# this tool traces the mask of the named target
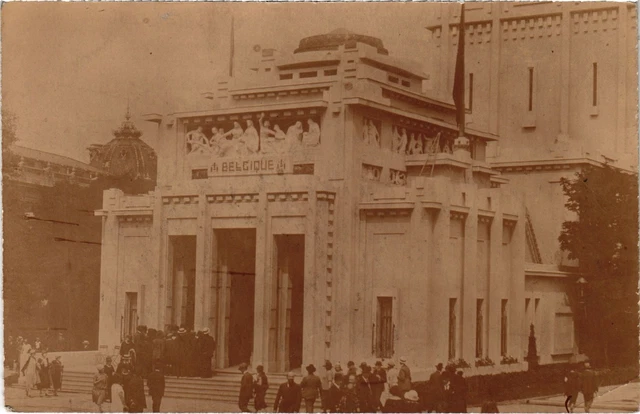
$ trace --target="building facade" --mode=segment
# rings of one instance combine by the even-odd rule
[[[281,372],[328,359],[338,361],[407,357],[415,367],[424,369],[448,360],[490,358],[496,363],[512,356],[523,370],[530,326],[521,308],[525,301],[526,211],[522,198],[486,160],[487,146],[499,136],[468,127],[466,140],[457,138],[454,106],[421,92],[425,76],[418,67],[391,57],[379,39],[339,30],[303,39],[294,54],[276,57],[267,49],[253,78],[221,80],[209,110],[189,113],[149,114],[147,120],[158,123],[158,187],[148,195],[128,196],[117,190],[106,191],[102,208],[103,234],[100,316],[100,345],[114,346],[139,323],[160,329],[175,325],[198,329],[208,327],[217,338],[216,366],[220,369],[246,362],[263,363],[270,372]],[[572,333],[565,339],[565,358],[576,352]],[[552,281],[546,288],[550,294],[561,293],[563,286]]]
[[[550,329],[538,329],[537,347],[542,350],[540,363],[562,361],[567,357],[573,324],[572,312],[567,295],[576,294],[577,266],[560,247],[558,240],[564,221],[576,219],[564,206],[566,199],[560,185],[561,177],[570,178],[585,167],[608,164],[637,175],[638,166],[637,5],[628,3],[504,2],[465,4],[466,98],[468,125],[499,135],[500,139],[488,147],[487,156],[493,168],[509,180],[511,186],[522,190],[527,211],[525,276],[526,284],[525,302],[521,304],[529,324]],[[431,96],[447,96],[452,86],[461,9],[458,5],[442,6],[429,22],[430,50],[436,61],[433,65]],[[529,326],[523,326],[523,335],[527,334]],[[565,285],[560,291],[551,286]]]

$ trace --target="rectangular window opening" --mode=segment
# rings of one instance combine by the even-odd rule
[[[457,325],[456,316],[456,312],[457,298],[450,298],[449,303],[449,342],[448,346],[449,350],[449,360],[455,359],[456,355],[456,335]]]
[[[410,82],[406,80],[402,80],[401,82],[402,86],[406,87],[410,87],[411,85],[411,83]]]
[[[308,72],[302,72],[299,74],[299,78],[308,78],[317,77],[317,71],[310,71]]]
[[[528,71],[529,69],[528,88],[528,111],[533,111],[533,88],[534,72],[534,68],[529,66]]]
[[[468,108],[467,108],[469,112],[472,112],[473,108],[473,73],[469,73],[469,91],[468,104]]]
[[[483,358],[483,338],[484,334],[483,319],[483,307],[484,303],[483,299],[477,299],[476,312],[476,358]]]
[[[337,69],[327,69],[329,70],[324,70],[324,76],[333,76],[337,75]]]
[[[598,105],[598,92],[597,88],[598,72],[597,62],[593,62],[593,76],[592,97],[592,106],[595,106],[594,107]]]
[[[280,80],[289,80],[293,79],[293,74],[291,73],[287,73],[289,74],[280,74]]]
[[[394,83],[399,83],[399,78],[394,76],[388,75],[388,78],[389,82]]]
[[[508,333],[508,327],[507,325],[508,321],[507,314],[508,308],[507,310],[508,300],[504,298],[501,303],[501,323],[500,336],[501,340],[500,342],[501,356],[506,356],[508,351],[507,346],[508,348],[508,343],[507,339]]]

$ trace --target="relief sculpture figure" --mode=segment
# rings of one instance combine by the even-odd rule
[[[417,154],[422,154],[422,143],[420,139],[420,141],[416,138],[415,133],[412,132],[410,135],[409,147],[408,148],[407,153],[412,155]]]
[[[196,130],[188,132],[186,136],[186,141],[188,154],[199,153],[211,153],[208,139],[202,131],[202,127],[198,127]]]
[[[302,141],[304,145],[309,146],[318,146],[320,139],[320,129],[319,124],[312,120],[313,119],[308,119],[307,123],[309,128],[308,132],[303,132]]]
[[[400,133],[398,128],[394,126],[393,129],[393,151],[400,154],[404,154],[407,146],[407,141],[408,141],[406,129],[402,128]]]
[[[223,134],[223,138],[224,137],[228,139],[224,147],[224,151],[220,154],[223,156],[232,155],[238,155],[243,153],[244,143],[240,140],[244,133],[244,131],[238,122],[234,122],[234,127],[229,131]],[[231,141],[227,138],[231,137]]]
[[[287,144],[289,151],[295,151],[299,150],[301,146],[301,142],[303,131],[302,122],[298,121],[289,127],[286,134]]]
[[[259,140],[258,133],[251,120],[247,120],[247,127],[242,136],[241,140],[244,144],[245,153],[250,154],[254,154],[258,152]]]
[[[277,147],[278,143],[275,137],[277,132],[271,129],[270,121],[266,120],[263,121],[264,113],[260,115],[259,123],[260,147],[262,153],[267,154],[272,154],[280,152]]]
[[[374,120],[368,120],[368,124],[367,128],[368,132],[368,144],[371,145],[375,145],[380,146],[380,137],[379,132],[373,121]]]

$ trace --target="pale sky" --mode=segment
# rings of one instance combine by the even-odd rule
[[[303,37],[325,33],[341,27],[358,33],[380,37],[392,56],[413,60],[424,65],[425,73],[430,71],[427,49],[429,33],[424,27],[439,14],[440,4],[412,3],[306,4],[244,3],[57,3],[4,3],[2,7],[2,106],[18,116],[18,137],[21,145],[69,156],[88,163],[87,147],[92,143],[105,143],[112,139],[112,131],[122,123],[128,100],[136,126],[144,132],[143,139],[154,147],[156,139],[155,125],[142,121],[140,115],[152,112],[186,111],[196,109],[205,102],[200,93],[214,90],[216,79],[228,70],[229,38],[232,13],[235,21],[235,67],[241,70],[257,59],[253,46],[272,47],[282,52],[292,51]]]

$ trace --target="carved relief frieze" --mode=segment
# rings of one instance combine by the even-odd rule
[[[398,170],[390,169],[389,172],[389,179],[391,183],[392,184],[400,186],[406,186],[407,182],[407,178],[406,173],[407,172]]]
[[[298,201],[308,201],[308,192],[293,192],[291,193],[267,193],[267,199],[269,202]]]
[[[362,178],[367,180],[379,182],[381,177],[382,171],[382,167],[366,164],[362,164]]]
[[[255,114],[242,114],[192,119],[185,119],[185,148],[187,156],[200,158],[205,157],[217,158],[250,156],[255,155],[278,155],[295,153],[310,147],[316,147],[320,144],[321,132],[319,124],[320,118],[318,110],[308,110],[286,111]]]
[[[362,142],[366,145],[378,147],[382,146],[381,145],[381,139],[380,135],[381,127],[381,121],[370,119],[372,118],[363,117],[362,134]]]
[[[259,201],[259,194],[255,193],[249,194],[219,194],[207,195],[207,202],[211,204],[218,203],[254,203]]]
[[[392,138],[392,151],[396,153],[410,155],[429,154],[446,153],[451,154],[453,141],[455,138],[453,135],[444,133],[433,127],[426,128],[421,123],[415,122],[400,122],[399,125],[394,124],[392,127],[393,140]]]

